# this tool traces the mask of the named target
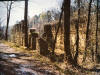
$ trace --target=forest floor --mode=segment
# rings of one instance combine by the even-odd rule
[[[35,51],[31,50],[26,50],[23,48],[14,48],[12,44],[12,47],[10,42],[10,47],[7,42],[7,44],[3,42],[4,43],[0,42],[0,75],[100,75],[100,72],[93,72],[83,71],[71,68],[71,66],[64,64],[66,63],[49,62],[51,61],[47,58],[43,56],[39,55],[38,51],[36,49]],[[62,67],[63,69],[60,68]]]
[[[40,62],[40,60],[36,59],[35,60],[32,56],[32,54],[30,54],[24,51],[18,50],[13,49],[15,48],[10,48],[9,46],[2,43],[0,43],[0,75],[59,75],[59,72],[56,70],[54,69],[56,68],[52,67],[54,66],[48,63],[44,63],[45,61],[44,62]],[[34,56],[34,51],[33,54]]]

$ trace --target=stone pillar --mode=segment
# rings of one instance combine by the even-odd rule
[[[24,46],[24,20],[22,20],[21,23],[21,45]]]
[[[52,34],[52,28],[50,24],[46,25],[44,27],[44,33],[46,34],[46,38],[48,42],[51,38],[52,40],[53,35]]]
[[[44,29],[45,37],[49,47],[52,48],[53,48],[53,41],[54,41],[52,32],[52,28],[50,24],[48,24],[44,26]]]
[[[29,42],[31,49],[36,50],[36,40],[38,36],[38,33],[36,33],[36,29],[35,28],[31,28],[30,31],[30,35]]]
[[[29,32],[29,48],[31,48],[31,43],[32,39],[31,38],[31,34]]]
[[[40,38],[38,42],[39,42],[40,52],[40,54],[45,56],[49,54],[48,45],[47,41],[41,38]]]
[[[35,50],[36,50],[36,39],[38,36],[38,34],[36,33],[32,33],[32,49]]]
[[[22,34],[22,46],[24,46],[24,38]]]

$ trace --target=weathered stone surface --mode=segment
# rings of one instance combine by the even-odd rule
[[[29,34],[29,48],[31,48],[31,43],[32,41],[31,34]]]
[[[30,33],[33,33],[37,30],[35,28],[30,28]]]
[[[35,29],[30,29],[30,33],[29,42],[29,47],[30,45],[31,49],[36,50],[36,45],[37,41],[36,40],[38,36],[38,33],[34,32],[37,30]]]
[[[39,41],[40,53],[40,54],[46,56],[44,55],[48,55],[49,51],[48,48],[48,44],[44,39],[40,38]]]
[[[32,37],[37,38],[38,37],[38,33],[31,33]]]
[[[55,40],[53,40],[52,27],[50,24],[48,24],[44,26],[44,29],[45,37],[49,47],[52,49],[53,47],[53,41]]]
[[[47,38],[50,37],[52,37],[52,28],[50,24],[46,25],[44,27],[44,33],[46,33]]]
[[[36,50],[36,38],[32,37],[32,49],[35,50]]]

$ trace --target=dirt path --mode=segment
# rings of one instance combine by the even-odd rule
[[[55,70],[54,69],[52,65],[48,64],[42,63],[38,60],[32,59],[32,55],[23,53],[21,51],[21,53],[12,48],[11,48],[8,46],[2,43],[0,43],[0,75],[60,75],[58,74],[60,73]]]

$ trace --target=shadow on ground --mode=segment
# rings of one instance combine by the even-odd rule
[[[24,62],[28,64],[23,64],[19,63],[17,64],[15,60],[15,62],[11,62],[12,58],[14,59],[18,59],[23,61],[24,60],[19,57],[24,57],[22,56],[26,57],[30,57],[30,55],[24,54],[20,53],[22,54],[18,53],[8,53],[0,52],[0,75],[56,75],[56,73],[52,72],[51,71],[51,70],[45,68],[45,66],[49,65],[48,64],[40,63],[39,60],[33,60],[35,59],[32,60],[24,59],[26,61]]]

